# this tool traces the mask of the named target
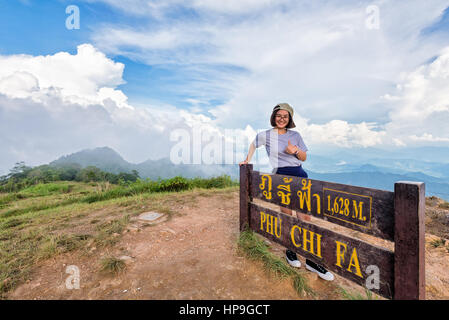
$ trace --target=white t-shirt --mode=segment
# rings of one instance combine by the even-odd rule
[[[308,150],[299,132],[289,129],[283,134],[278,134],[276,129],[270,129],[258,133],[253,143],[256,148],[265,145],[270,162],[273,168],[296,166],[302,165],[302,161],[298,159],[296,155],[286,153],[285,150],[287,148],[289,139],[292,145],[296,145],[301,151],[308,151]]]

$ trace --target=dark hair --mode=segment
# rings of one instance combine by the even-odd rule
[[[278,108],[275,108],[272,113],[270,119],[270,123],[272,127],[276,127],[277,126],[275,120],[276,115],[279,110],[282,110]],[[289,121],[286,127],[287,128],[291,128],[292,126],[292,118],[290,112],[287,111],[289,116]]]

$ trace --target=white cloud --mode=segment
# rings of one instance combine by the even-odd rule
[[[49,162],[62,155],[71,153],[87,148],[109,146],[116,150],[128,160],[134,162],[140,162],[151,158],[156,159],[168,156],[173,143],[169,140],[170,132],[175,129],[184,128],[188,131],[198,129],[206,135],[221,137],[225,134],[223,130],[219,129],[211,118],[204,115],[182,110],[163,103],[136,107],[128,105],[128,97],[116,86],[122,82],[123,65],[115,62],[90,45],[80,45],[76,56],[61,52],[54,55],[36,57],[25,55],[0,56],[0,144],[0,148],[3,152],[0,158],[0,174],[4,173],[18,161],[24,161],[29,165],[36,165]],[[198,99],[189,101],[198,104]]]
[[[223,14],[246,14],[265,9],[271,9],[287,3],[292,2],[292,0],[228,0],[224,1],[206,0],[84,0],[88,2],[102,2],[114,7],[126,13],[138,16],[150,16],[154,18],[162,19],[176,7],[186,7],[207,13],[213,12]]]
[[[396,95],[387,97],[393,105],[392,111],[389,113],[390,121],[385,127],[387,132],[390,137],[398,137],[403,141],[415,144],[417,142],[445,142],[449,141],[449,97],[449,56],[449,47],[445,47],[432,62],[420,66],[413,71],[402,74],[402,78],[396,89]]]
[[[16,71],[16,72],[0,78],[0,92],[6,94],[11,97],[18,98],[25,98],[30,96],[35,92],[39,90],[39,81],[34,75],[29,73],[25,71]]]
[[[273,9],[271,8],[276,7],[292,1],[286,0],[229,0],[225,1],[205,0],[192,0],[191,3],[192,7],[199,10],[211,11],[215,12],[233,14],[238,14],[249,13],[263,9]]]
[[[415,135],[411,135],[410,138],[412,140],[422,142],[422,141],[427,142],[449,142],[449,137],[444,138],[438,137],[433,137],[432,134],[425,133],[420,136]]]
[[[364,3],[353,1],[344,3],[329,1],[322,5],[316,3],[312,5],[296,1],[239,1],[239,9],[236,1],[217,1],[199,0],[185,3],[153,1],[144,3],[161,8],[160,14],[170,17],[170,8],[175,11],[178,5],[197,12],[196,19],[181,15],[178,19],[169,18],[160,20],[155,24],[150,13],[147,25],[132,26],[104,25],[96,30],[92,37],[95,45],[108,53],[125,55],[150,65],[162,65],[178,74],[182,71],[182,78],[195,78],[183,83],[180,90],[187,95],[202,100],[225,100],[223,104],[209,109],[220,125],[242,127],[249,123],[257,126],[265,123],[271,107],[280,101],[288,101],[304,116],[317,123],[326,123],[336,119],[352,123],[375,122],[386,123],[391,106],[379,98],[389,91],[400,79],[398,74],[414,69],[434,55],[445,45],[437,35],[422,36],[421,31],[437,20],[447,5],[446,1],[423,2],[419,1],[398,2],[372,1]],[[378,5],[380,15],[380,30],[370,30],[365,27],[367,16],[366,9],[367,5]],[[130,12],[141,5],[143,14],[145,6],[141,1],[126,1],[126,8],[118,1],[106,0],[110,4]],[[222,66],[231,66],[236,68],[222,71]]]
[[[163,144],[168,142],[168,138],[164,139],[171,126],[183,121],[175,108],[159,111],[155,105],[152,109],[133,108],[127,103],[127,96],[116,87],[124,82],[122,78],[124,65],[113,61],[91,45],[87,44],[78,47],[77,53],[73,55],[65,52],[60,52],[53,55],[43,56],[18,55],[0,56],[0,147],[3,151],[0,163],[0,170],[5,171],[17,161],[24,161],[32,165],[49,162],[62,155],[78,151],[85,148],[103,146],[110,146],[133,160],[145,160],[151,157],[158,158],[168,153],[168,147]]]
[[[75,56],[65,52],[60,52],[53,55],[41,56],[20,55],[0,56],[0,92],[12,98],[31,98],[35,101],[44,101],[48,92],[58,91],[64,101],[71,103],[79,103],[80,105],[103,104],[103,100],[108,98],[116,102],[119,107],[128,107],[125,97],[121,91],[112,89],[125,82],[122,78],[124,65],[108,59],[104,54],[89,44],[79,45]]]
[[[386,135],[384,131],[374,131],[375,125],[373,124],[364,122],[356,124],[351,124],[345,121],[337,120],[333,120],[323,125],[318,125],[314,124],[308,125],[301,130],[301,132],[305,140],[310,142],[308,144],[321,145],[336,145],[342,147],[368,147],[378,145],[382,142],[382,137]]]

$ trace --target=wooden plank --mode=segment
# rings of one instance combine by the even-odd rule
[[[316,180],[283,175],[261,173],[253,170],[252,175],[252,192],[253,197],[311,215],[358,231],[392,241],[394,240],[394,192],[334,183]]]
[[[342,276],[363,286],[367,284],[371,285],[368,289],[386,298],[392,298],[394,289],[394,255],[391,251],[367,243],[300,220],[295,217],[278,212],[250,203],[251,220],[250,225],[251,229],[269,239],[313,261]],[[373,279],[372,269],[379,271],[377,284]]]
[[[397,182],[395,185],[395,294],[394,299],[402,300],[406,299],[411,300],[425,299],[425,225],[424,221],[425,217],[425,184],[418,182]]]
[[[249,202],[252,200],[251,195],[251,191],[250,182],[253,166],[252,164],[240,165],[240,231],[244,230],[245,226],[249,226],[250,221],[249,218]]]

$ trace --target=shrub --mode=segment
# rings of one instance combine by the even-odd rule
[[[68,193],[73,189],[73,185],[62,184],[54,183],[48,183],[44,184],[40,183],[39,184],[29,187],[28,187],[21,191],[21,194],[27,195],[40,196],[45,196],[57,193]]]
[[[231,177],[227,175],[221,175],[221,176],[204,179],[205,178],[196,178],[192,179],[192,183],[194,187],[210,189],[211,188],[224,188],[238,185],[238,182],[236,182],[232,181]]]
[[[126,267],[126,265],[124,261],[120,259],[113,257],[105,257],[107,258],[103,258],[100,262],[101,266],[101,271],[108,273],[116,274],[122,272]]]
[[[444,240],[446,239],[440,238],[438,239],[436,239],[430,242],[430,245],[435,248],[442,246],[445,246],[446,241]]]
[[[164,191],[171,192],[176,191],[174,192],[191,189],[192,185],[187,179],[179,176],[166,180],[163,180],[159,182],[159,191]]]

